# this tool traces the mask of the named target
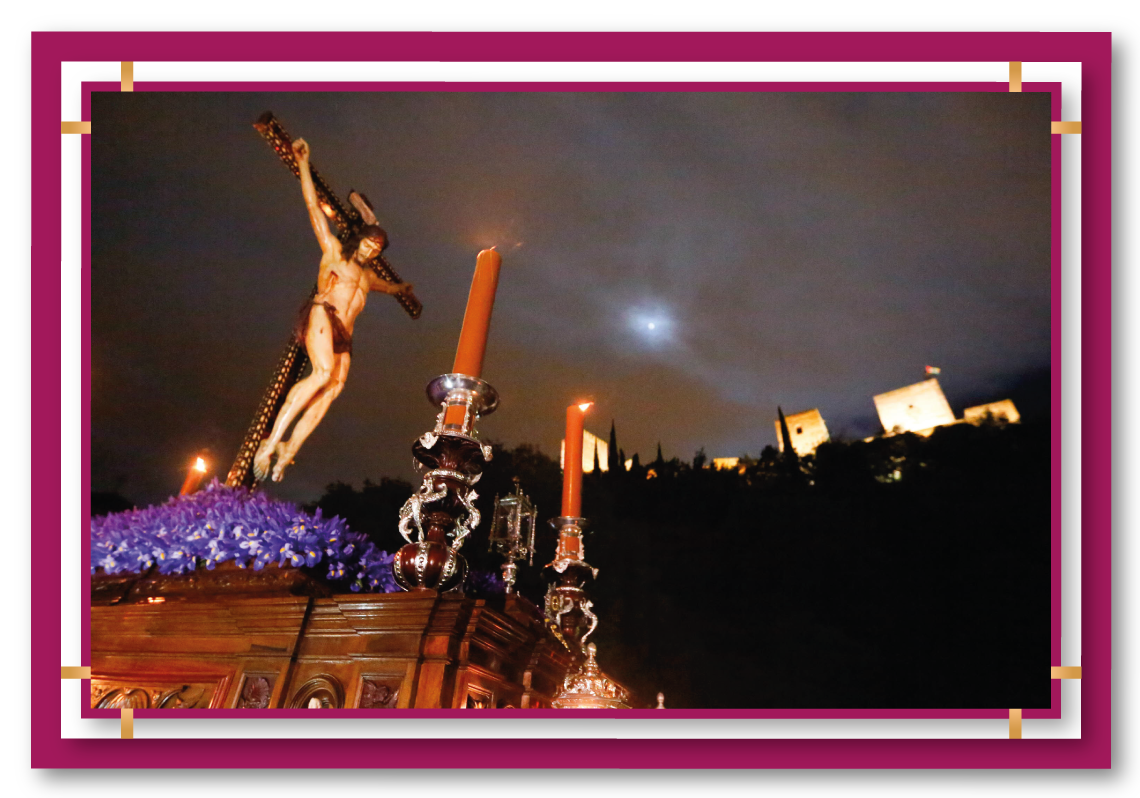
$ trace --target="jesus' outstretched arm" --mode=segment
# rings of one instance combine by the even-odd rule
[[[336,256],[340,250],[339,242],[329,228],[328,222],[321,208],[310,170],[310,149],[304,139],[297,139],[291,144],[298,167],[303,194],[312,226],[322,250],[324,256]]]
[[[391,282],[384,279],[374,272],[372,272],[370,282],[370,291],[383,293],[391,295],[396,295],[414,290],[414,286],[410,283],[404,282]]]

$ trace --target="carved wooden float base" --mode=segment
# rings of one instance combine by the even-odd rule
[[[257,573],[232,566],[185,576],[92,577],[91,627],[92,706],[100,708],[367,708],[371,709],[549,707],[575,656],[550,632],[538,610],[524,598],[511,594],[495,603],[427,590],[410,593],[329,595],[326,588],[297,569],[267,568]]]

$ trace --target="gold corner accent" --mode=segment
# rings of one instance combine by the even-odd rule
[[[1082,123],[1079,121],[1053,121],[1051,124],[1051,134],[1080,134],[1082,131]]]
[[[1080,680],[1082,677],[1082,670],[1081,666],[1051,666],[1051,679],[1073,679]]]
[[[61,679],[91,679],[91,668],[87,666],[61,666]]]
[[[126,92],[134,91],[134,63],[131,61],[123,61],[121,64],[121,91]]]
[[[61,134],[91,134],[91,122],[87,121],[71,122],[61,121]]]
[[[121,708],[121,739],[134,739],[134,719],[133,708]]]
[[[1018,61],[1009,61],[1009,92],[1022,92],[1022,62]]]
[[[1009,710],[1009,739],[1022,739],[1022,709],[1018,708]]]

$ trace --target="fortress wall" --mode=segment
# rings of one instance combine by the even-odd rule
[[[987,414],[992,414],[995,419],[1004,419],[1010,423],[1019,423],[1020,415],[1012,401],[1007,399],[968,408],[964,410],[964,420],[969,423],[976,424],[981,423]]]

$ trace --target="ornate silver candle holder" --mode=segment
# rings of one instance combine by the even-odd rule
[[[549,584],[545,601],[545,614],[566,640],[571,642],[584,652],[587,639],[597,627],[598,618],[592,611],[592,603],[586,590],[586,585],[597,577],[598,569],[591,566],[585,561],[583,536],[587,521],[581,517],[565,516],[552,519],[550,523],[559,531],[559,541],[554,560],[544,568],[543,576]]]
[[[475,426],[480,417],[491,414],[498,406],[499,398],[495,389],[488,383],[480,379],[462,374],[451,373],[438,376],[427,385],[427,395],[432,404],[441,408],[436,421],[434,432],[425,435],[456,434],[476,439]],[[444,422],[451,407],[463,407],[462,422]],[[488,460],[490,448],[487,446]]]
[[[526,495],[522,493],[519,478],[514,477],[514,493],[496,498],[494,514],[489,535],[489,550],[497,550],[506,559],[502,569],[507,594],[512,593],[517,577],[516,561],[529,559],[529,564],[533,566],[537,510]]]
[[[562,689],[552,701],[551,706],[556,709],[629,709],[629,693],[624,687],[611,679],[599,669],[596,659],[596,645],[590,642],[585,648],[586,660],[577,671],[565,677]]]
[[[400,510],[398,529],[407,542],[394,556],[393,571],[397,584],[405,590],[453,590],[461,585],[467,570],[466,561],[458,552],[464,541],[479,524],[481,516],[473,504],[479,495],[472,488],[480,480],[484,466],[491,458],[491,446],[478,442],[475,425],[479,418],[494,411],[498,404],[498,393],[485,381],[464,374],[444,374],[428,383],[427,392],[429,400],[440,408],[434,431],[425,433],[413,445],[413,454],[423,478],[422,484]],[[452,420],[446,421],[450,407],[462,407],[461,421]]]

